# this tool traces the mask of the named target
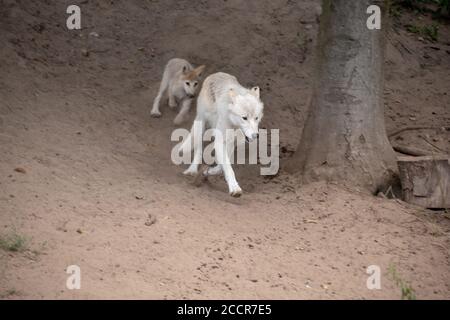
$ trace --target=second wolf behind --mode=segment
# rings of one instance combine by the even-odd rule
[[[169,107],[174,108],[180,105],[180,111],[174,120],[174,124],[178,125],[182,123],[185,119],[200,83],[199,82],[205,68],[204,64],[196,68],[195,68],[186,60],[178,58],[174,58],[169,61],[165,67],[158,94],[155,98],[151,112],[151,117],[160,117],[161,113],[159,109],[160,101],[165,91],[167,91]]]

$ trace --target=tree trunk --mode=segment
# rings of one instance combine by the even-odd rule
[[[384,121],[383,86],[383,64],[384,38],[382,32],[386,25],[379,30],[369,30],[366,25],[366,21],[369,16],[366,11],[370,4],[377,4],[377,1],[360,0],[356,1],[342,0],[324,0],[319,33],[315,84],[309,112],[299,146],[290,163],[288,169],[301,171],[304,181],[321,180],[333,181],[363,188],[374,193],[391,183],[397,168],[395,155],[387,137]],[[382,14],[382,21],[386,18]]]

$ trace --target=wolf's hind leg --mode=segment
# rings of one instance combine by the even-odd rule
[[[223,173],[222,166],[220,165],[216,165],[212,167],[209,167],[205,170],[203,174],[206,176],[222,175],[221,174]]]
[[[219,160],[216,157],[217,164],[213,166],[209,166],[203,171],[203,175],[206,176],[212,176],[219,175],[223,174],[223,168],[220,164]],[[226,145],[226,148],[228,157],[231,158],[233,155],[233,149],[234,145],[230,143]],[[214,142],[211,143],[214,145]]]

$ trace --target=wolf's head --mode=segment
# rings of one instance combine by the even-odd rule
[[[199,82],[205,68],[205,64],[200,66],[192,70],[188,70],[184,67],[183,72],[181,79],[183,82],[183,87],[187,96],[191,98],[193,98],[194,97],[199,86]]]
[[[263,104],[260,98],[260,91],[259,87],[254,87],[243,94],[239,94],[234,90],[230,88],[229,94],[231,103],[229,105],[229,111],[230,109],[229,118],[230,122],[237,128],[241,129],[248,143],[249,142],[258,138],[259,124],[263,116]]]

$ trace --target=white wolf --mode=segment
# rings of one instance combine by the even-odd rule
[[[194,150],[194,157],[190,166],[183,174],[198,175],[198,167],[202,159],[202,137],[206,128],[214,129],[214,148],[217,166],[209,167],[202,175],[217,175],[223,173],[228,186],[230,195],[237,197],[241,195],[242,191],[235,177],[230,161],[230,156],[235,145],[233,140],[232,144],[225,138],[227,129],[239,129],[248,142],[258,138],[258,127],[263,115],[263,104],[260,98],[260,90],[258,86],[248,89],[241,86],[235,77],[221,72],[208,76],[203,83],[197,102],[197,115],[190,133],[178,150],[184,153]],[[234,134],[232,140],[237,139]]]
[[[185,119],[185,117],[189,111],[192,101],[199,86],[199,82],[205,68],[206,66],[202,65],[194,69],[190,63],[184,59],[174,58],[169,61],[165,67],[158,94],[155,98],[151,112],[151,117],[160,117],[161,115],[159,108],[160,101],[164,92],[167,90],[168,94],[168,101],[169,107],[174,108],[179,104],[181,105],[180,111],[174,120],[175,125],[181,124]]]

